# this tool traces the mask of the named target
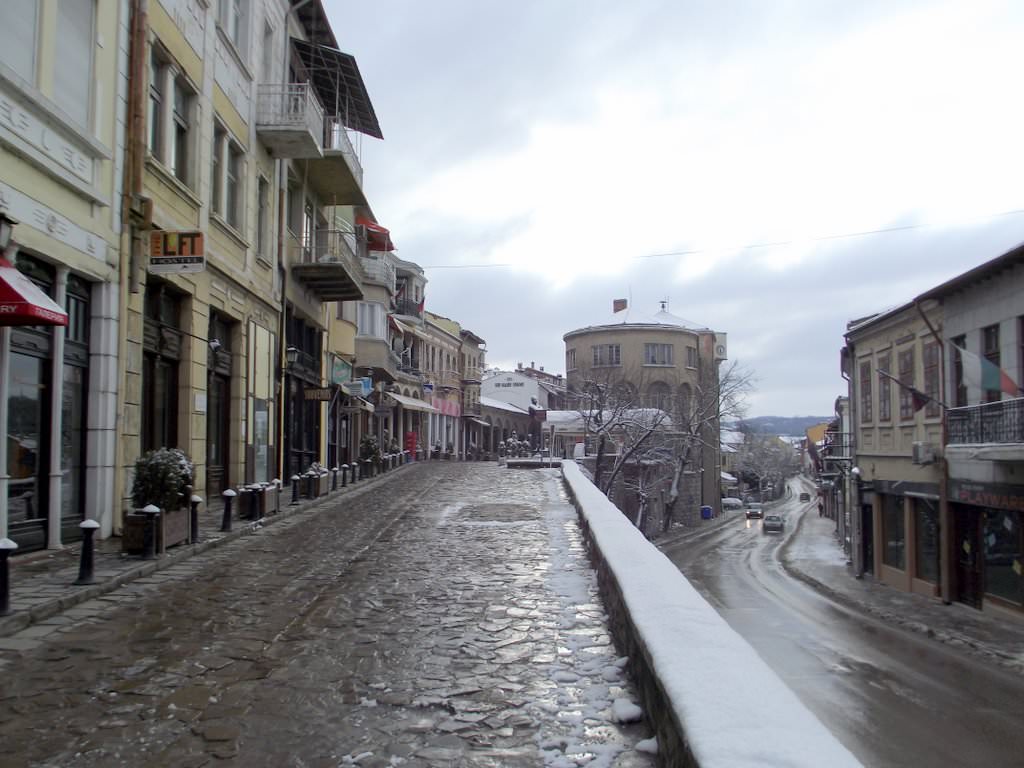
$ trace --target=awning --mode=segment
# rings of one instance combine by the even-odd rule
[[[476,418],[469,418],[468,421],[479,425],[485,427],[491,427],[491,424],[483,420]]]
[[[354,57],[336,49],[321,45],[317,45],[292,37],[294,48],[308,71],[310,79],[322,102],[327,116],[339,118],[346,127],[377,138],[382,138],[381,130],[371,102]]]
[[[34,283],[4,259],[0,259],[0,326],[17,326],[50,325],[66,326],[68,322],[68,315]]]
[[[392,251],[396,248],[391,240],[389,230],[372,221],[365,216],[357,215],[355,218],[355,223],[366,228],[367,232],[368,244],[369,250],[382,251]]]
[[[388,396],[394,400],[398,404],[408,409],[426,412],[438,412],[435,408],[421,400],[392,393],[388,393]]]

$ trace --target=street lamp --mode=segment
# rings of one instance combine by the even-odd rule
[[[19,223],[18,220],[12,218],[0,211],[0,257],[2,257],[7,248],[10,243],[12,236],[14,227]]]
[[[285,356],[287,365],[290,369],[297,362],[299,354],[299,350],[293,346],[286,347]]]

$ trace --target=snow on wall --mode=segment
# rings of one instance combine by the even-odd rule
[[[704,768],[738,768],[770,766],[805,768],[860,766],[857,760],[796,697],[741,636],[732,629],[679,572],[582,473],[574,461],[562,461],[562,472],[597,556],[615,585],[636,636],[633,646],[641,648],[659,690],[682,733],[677,735],[695,764]],[[659,731],[659,741],[667,735]]]

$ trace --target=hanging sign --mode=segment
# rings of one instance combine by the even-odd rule
[[[200,231],[179,231],[155,230],[150,233],[150,259],[149,272],[156,274],[177,274],[201,272],[205,270],[204,234]]]
[[[304,391],[304,399],[308,401],[330,401],[331,399],[332,392],[330,388],[306,388]]]

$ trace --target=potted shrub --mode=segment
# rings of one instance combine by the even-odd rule
[[[176,448],[160,448],[146,453],[136,461],[131,495],[134,508],[138,510],[150,504],[157,506],[161,511],[157,545],[162,549],[189,539],[189,519],[188,504],[194,472],[193,464],[185,452]],[[128,530],[138,528],[138,548],[141,548],[141,527],[145,521],[137,513],[132,521],[126,518],[124,549],[135,549],[136,533]]]

